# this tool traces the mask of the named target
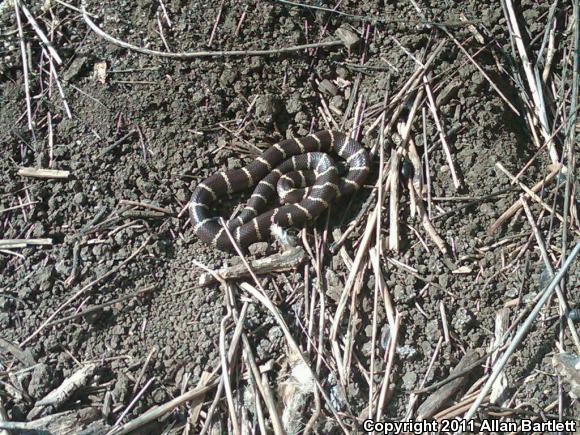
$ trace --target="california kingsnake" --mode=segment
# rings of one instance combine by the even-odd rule
[[[207,243],[221,250],[233,251],[233,246],[228,235],[217,218],[211,212],[211,204],[224,195],[243,191],[251,187],[256,187],[246,206],[238,216],[225,223],[237,244],[243,249],[254,243],[269,238],[271,224],[275,223],[283,227],[298,226],[319,216],[335,198],[352,193],[360,188],[369,172],[369,158],[365,149],[357,142],[339,132],[324,130],[303,138],[285,140],[270,147],[252,162],[243,168],[214,174],[198,185],[193,192],[189,205],[190,216],[196,235]],[[312,172],[315,177],[314,185],[281,199],[285,201],[299,201],[292,204],[287,204],[264,212],[267,203],[276,196],[277,189],[283,193],[298,182],[307,181],[306,178],[312,178]],[[348,172],[345,178],[340,178],[334,161],[327,153],[332,151],[348,163]]]

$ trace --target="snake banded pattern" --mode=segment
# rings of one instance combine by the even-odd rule
[[[192,224],[197,236],[205,242],[221,250],[232,251],[233,246],[226,232],[215,215],[211,211],[212,204],[221,197],[246,190],[255,186],[254,192],[240,214],[225,224],[239,246],[243,249],[258,241],[265,240],[269,237],[271,224],[275,223],[283,227],[298,226],[319,216],[337,197],[351,194],[361,187],[370,170],[368,153],[360,144],[340,132],[324,130],[303,138],[285,140],[270,147],[244,168],[214,174],[196,186],[188,205]],[[331,151],[346,161],[349,170],[344,178],[339,178],[336,164],[330,156]],[[279,191],[282,202],[291,202],[267,211],[266,205],[277,196]],[[299,185],[314,181],[308,188],[293,189]]]

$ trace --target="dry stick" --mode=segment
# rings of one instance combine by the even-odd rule
[[[16,7],[17,5],[21,8],[29,23],[46,47],[52,58],[60,65],[62,64],[62,60],[38,24],[35,19],[25,5],[18,0],[14,1]]]
[[[431,183],[430,169],[429,156],[429,152],[427,144],[426,114],[426,110],[423,106],[422,111],[423,140],[424,153],[425,171],[425,182],[427,190],[427,215],[430,219],[432,215],[432,206]]]
[[[274,272],[278,272],[294,270],[308,258],[305,251],[302,247],[298,246],[277,254],[255,260],[253,260],[249,263],[253,272],[257,275],[262,275]],[[248,271],[244,264],[239,264],[220,269],[216,272],[224,279],[236,279],[248,276]],[[204,286],[214,283],[215,279],[212,274],[206,273],[199,276],[199,285]]]
[[[217,380],[206,386],[191,390],[162,405],[156,406],[133,420],[124,425],[114,432],[114,435],[124,435],[134,431],[146,424],[164,415],[180,405],[197,399],[200,400],[209,392],[219,384]]]
[[[340,361],[340,350],[336,339],[340,322],[346,306],[353,284],[365,257],[373,236],[376,235],[376,222],[381,213],[382,204],[377,204],[369,218],[366,226],[354,260],[344,287],[339,300],[336,312],[334,316],[330,330],[330,340],[332,343],[332,351],[336,361]],[[384,186],[388,186],[391,180],[387,175],[387,179]],[[377,181],[382,183],[382,180]]]
[[[136,207],[148,208],[168,215],[174,215],[174,214],[171,210],[151,204],[141,202],[137,201],[120,199],[119,204],[135,206]]]
[[[263,408],[260,400],[255,400],[256,411],[260,433],[267,433],[266,425]],[[250,376],[250,383],[252,386],[252,391],[255,398],[258,394],[258,389],[256,385],[257,380]]]
[[[177,59],[191,59],[209,57],[244,56],[262,56],[280,54],[306,50],[312,48],[331,47],[344,45],[342,41],[338,40],[309,44],[300,45],[267,50],[243,50],[221,51],[174,52],[165,52],[152,50],[134,45],[118,39],[108,34],[98,27],[89,17],[83,4],[82,9],[83,17],[88,26],[99,36],[107,41],[123,48],[149,55]]]
[[[66,170],[59,170],[45,169],[26,167],[22,167],[18,169],[18,175],[24,177],[28,177],[44,179],[68,179],[70,175],[70,171]]]
[[[161,22],[160,14],[157,12],[156,16],[158,27],[158,34],[159,34],[163,44],[165,47],[168,52],[170,48],[165,37],[163,30],[163,26]],[[134,83],[156,83],[154,82],[131,82]],[[123,81],[116,81],[116,83],[120,83]]]
[[[364,268],[359,273],[352,291],[348,322],[346,326],[346,334],[343,340],[344,344],[343,361],[337,361],[339,371],[342,370],[342,381],[346,383],[350,377],[353,349],[355,343],[356,325],[355,321],[353,320],[356,316],[356,297],[361,291],[363,284]]]
[[[390,181],[390,194],[389,203],[390,201],[389,217],[390,227],[388,248],[399,253],[399,244],[400,240],[399,231],[399,178],[400,154],[406,147],[410,139],[411,127],[415,118],[417,111],[423,96],[423,91],[419,90],[416,95],[408,117],[401,129],[401,141],[398,145],[397,151],[392,150],[391,155],[389,173]],[[384,130],[380,133],[384,134]]]
[[[428,377],[439,354],[441,346],[443,342],[443,337],[440,337],[434,350],[428,366],[423,377],[423,379],[420,385],[420,390],[424,387]],[[411,392],[409,399],[409,403],[407,407],[407,412],[404,420],[406,421],[410,420],[415,404],[419,397],[417,393]]]
[[[379,213],[380,206],[375,208],[368,221],[364,233],[348,276],[343,290],[340,297],[330,330],[330,338],[333,356],[337,362],[341,361],[340,350],[337,341],[337,336],[339,325],[351,292],[356,277],[367,254],[372,237],[375,235],[376,223]]]
[[[381,421],[381,419],[386,401],[386,397],[388,392],[391,371],[392,369],[397,346],[401,319],[400,313],[397,312],[395,318],[394,328],[392,329],[390,346],[389,347],[388,358],[384,376],[378,401],[377,406],[375,421]]]
[[[394,330],[395,330],[399,314],[394,307],[389,293],[387,290],[383,272],[380,266],[380,255],[375,246],[368,251],[375,276],[375,288],[373,312],[371,365],[370,372],[369,411],[369,418],[372,418],[373,410],[372,404],[374,385],[374,357],[377,328],[378,300],[379,293],[383,295],[383,299],[385,303],[385,311],[389,326]]]
[[[314,371],[311,367],[292,336],[287,325],[279,311],[273,304],[266,295],[265,290],[252,270],[237,243],[229,230],[225,224],[224,220],[220,219],[222,225],[226,233],[236,252],[248,269],[249,272],[259,289],[257,290],[248,283],[241,283],[240,286],[261,302],[273,315],[280,325],[285,335],[285,337],[291,350],[297,354],[308,369],[310,373],[333,415],[341,428],[347,435],[348,432],[342,420],[332,404],[332,402],[320,383]]]
[[[270,416],[274,434],[277,435],[283,435],[284,433],[283,426],[279,416],[275,401],[268,382],[266,373],[261,374],[259,368],[256,363],[254,355],[249,341],[245,333],[242,333],[242,341],[244,348],[244,352],[248,366],[250,367],[249,376],[250,381],[259,392],[262,395]],[[259,399],[256,399],[256,408],[260,411],[259,414],[264,414],[261,410],[261,404]],[[262,415],[260,422],[261,428],[265,425]]]
[[[439,306],[441,321],[443,329],[445,340],[447,344],[450,344],[450,337],[448,323],[444,305],[443,301],[440,301]]]
[[[550,12],[551,18],[549,18],[548,23],[546,29],[548,36],[548,47],[546,57],[542,74],[542,80],[544,83],[548,81],[549,76],[551,67],[556,51],[556,42],[555,34],[557,23],[553,18],[554,13],[559,0],[555,0],[551,7]]]
[[[330,398],[318,380],[315,373],[310,366],[293,337],[285,321],[280,312],[268,298],[265,294],[259,291],[248,283],[244,282],[239,286],[249,293],[267,308],[279,324],[283,331],[289,347],[294,352],[298,355],[307,368],[315,382],[318,389],[327,403],[327,405],[341,428],[345,434],[349,433],[340,416],[335,410]]]
[[[563,217],[558,213],[551,207],[544,202],[533,190],[528,188],[526,185],[519,181],[517,181],[518,186],[530,197],[535,201],[544,209],[550,213],[554,214],[560,221],[563,221]],[[500,162],[496,162],[495,166],[503,172],[510,180],[510,181],[515,182],[515,178]]]
[[[487,232],[488,235],[492,235],[502,226],[504,222],[511,218],[522,206],[520,201],[517,201],[509,208],[494,222],[488,227]],[[557,165],[545,178],[541,180],[532,187],[531,191],[535,193],[542,189],[544,185],[548,183],[552,179],[559,173],[561,169],[561,165]]]
[[[422,197],[416,192],[412,180],[409,180],[407,184],[409,190],[413,192],[417,199],[416,203],[418,214],[426,232],[439,249],[444,255],[448,255],[449,252],[447,247],[447,243],[440,237],[432,223],[424,206]]]
[[[312,415],[308,421],[305,427],[302,435],[310,435],[314,427],[314,425],[318,419],[320,415],[321,407],[320,398],[317,390],[314,390],[314,397],[315,407],[314,411]]]
[[[493,370],[485,385],[482,388],[477,398],[464,416],[464,420],[471,420],[484,399],[488,394],[499,374],[504,368],[508,360],[519,345],[543,306],[551,296],[554,290],[560,281],[564,276],[574,260],[580,251],[580,241],[574,248],[550,283],[548,287],[543,291],[542,296],[522,325],[518,331],[507,349],[499,360],[494,365]],[[456,434],[464,433],[461,431]]]
[[[399,253],[399,174],[400,154],[395,149],[391,149],[391,153],[389,173],[390,184],[389,188],[390,192],[389,201],[389,239],[388,248],[393,251]]]
[[[430,67],[433,62],[446,45],[446,41],[444,40],[438,44],[424,64],[423,64],[416,69],[399,91],[390,101],[389,108],[399,103],[393,114],[385,130],[389,132],[397,120],[404,106],[399,104],[404,99],[417,87],[423,76]],[[367,136],[382,122],[379,116],[367,129],[364,135]],[[385,104],[381,104],[381,110],[384,112],[387,108],[382,108]],[[376,154],[374,149],[370,151],[372,155]]]
[[[6,208],[0,208],[0,214],[4,213],[5,212],[22,208],[32,205],[36,204],[40,201],[28,201],[30,202],[22,203],[20,205],[8,207]]]
[[[0,239],[0,249],[4,249],[11,248],[9,249],[20,248],[24,248],[30,246],[50,246],[53,244],[53,240],[50,238],[40,238],[38,239]]]
[[[374,372],[376,345],[377,326],[378,305],[379,283],[378,277],[382,275],[379,267],[374,264],[378,262],[378,257],[376,253],[376,247],[370,248],[370,256],[374,272],[376,277],[375,279],[373,303],[372,331],[371,338],[371,359],[370,363],[369,388],[368,411],[368,418],[372,418],[373,410],[372,401],[374,394]]]
[[[554,275],[554,271],[549,258],[544,242],[525,198],[522,196],[520,200],[527,216],[538,246],[547,271],[551,279]],[[576,352],[580,354],[580,338],[579,338],[573,321],[568,314],[570,310],[560,285],[558,284],[555,289],[560,304],[561,314],[565,317],[574,342],[576,346]]]
[[[576,167],[575,150],[576,144],[578,101],[579,74],[580,62],[579,56],[580,50],[580,8],[578,0],[573,1],[573,10],[575,26],[574,31],[574,43],[573,52],[577,54],[574,56],[573,67],[572,94],[569,112],[569,118],[567,126],[569,126],[569,131],[566,142],[567,148],[567,159],[568,169],[564,197],[564,206],[563,213],[564,221],[562,227],[561,258],[563,259],[566,254],[568,243],[568,214],[571,213],[571,223],[578,219],[577,213],[577,209],[570,210],[570,203],[575,197],[575,189],[572,185]]]
[[[520,56],[529,87],[531,91],[534,104],[535,117],[539,120],[541,127],[541,131],[544,138],[548,143],[548,149],[551,160],[555,164],[559,162],[559,158],[555,146],[554,142],[550,140],[550,136],[547,114],[543,96],[542,85],[537,76],[533,73],[531,64],[526,51],[513,5],[512,0],[505,0],[506,12],[511,26],[508,26],[508,30],[511,30],[512,36]]]
[[[244,302],[238,318],[232,339],[228,356],[228,360],[231,364],[240,338],[243,336],[243,330],[244,322],[247,312],[249,306],[249,302]],[[213,414],[221,397],[221,393],[224,387],[224,380],[221,376],[218,387],[213,401],[209,409],[206,414],[206,422],[199,435],[204,435],[209,429]],[[272,424],[277,435],[279,433],[276,428],[281,425],[276,412],[271,413]],[[228,286],[224,280],[216,274],[216,280],[219,281],[224,288],[227,292]],[[194,264],[205,270],[210,271],[208,268],[194,260]],[[217,367],[211,375],[212,377],[216,371],[217,373]]]
[[[545,142],[539,146],[534,154],[522,168],[515,176],[515,179],[518,180],[522,175],[532,164],[537,158],[540,154],[543,149],[547,146],[547,142]],[[560,131],[567,124],[563,123],[557,127],[551,135],[550,139],[553,139]],[[562,166],[559,163],[558,166]]]
[[[133,393],[134,395],[145,374],[147,368],[153,356],[158,350],[156,346],[154,346],[150,351],[146,358],[145,362],[135,382],[133,389]]]
[[[459,377],[446,384],[426,398],[417,410],[416,414],[417,420],[423,420],[432,418],[451,397],[455,395],[458,391],[466,382],[468,373],[466,373],[465,376]],[[481,357],[476,349],[468,349],[459,362],[453,369],[450,374],[463,371],[465,368],[470,366]]]
[[[448,36],[468,58],[472,63],[479,71],[501,98],[516,115],[520,117],[520,113],[501,91],[499,88],[491,79],[483,69],[473,58],[455,37],[449,32],[445,29],[443,29]]]
[[[106,434],[109,435],[115,433],[116,429],[127,414],[133,407],[149,387],[155,379],[155,377],[150,379],[129,404],[127,407],[119,417],[113,426],[113,428]]]
[[[390,91],[390,85],[391,77],[389,73],[387,77],[387,82],[383,102],[383,112],[380,116],[380,128],[378,144],[379,146],[379,180],[382,180],[385,168],[385,131],[386,109],[388,102]],[[381,219],[377,219],[376,224],[376,249],[378,252],[382,252],[381,225]],[[382,205],[383,202],[383,183],[379,182],[377,187],[377,202]],[[374,316],[376,313],[372,312]],[[373,346],[374,348],[374,341]]]
[[[50,71],[55,80],[60,95],[68,118],[72,120],[72,114],[68,105],[64,91],[61,84],[53,62],[53,59],[50,57],[48,57],[50,67]]]
[[[371,248],[369,253],[375,277],[372,324],[371,353],[369,384],[368,417],[372,418],[373,411],[372,400],[373,402],[375,384],[374,380],[376,341],[378,326],[378,306],[379,292],[389,298],[384,281],[384,277],[380,266],[379,253],[382,252],[381,227],[381,219],[376,219],[376,226],[375,247]],[[385,151],[385,136],[384,132],[387,102],[389,97],[390,85],[390,74],[387,78],[387,85],[383,101],[383,112],[380,116],[381,122],[381,126],[379,134],[379,177],[377,199],[378,204],[383,204],[383,185],[382,180],[385,167],[384,157]],[[394,327],[394,322],[392,310],[386,310],[387,317],[391,326]]]
[[[220,360],[222,371],[222,378],[224,381],[224,386],[228,408],[230,415],[230,422],[233,427],[233,431],[235,435],[241,435],[241,431],[238,423],[236,410],[233,398],[232,389],[230,383],[229,372],[225,339],[225,329],[227,321],[231,318],[231,313],[227,313],[222,319],[220,323],[219,348],[220,352]]]
[[[461,189],[461,183],[457,175],[455,167],[448,143],[447,142],[442,124],[437,113],[437,109],[433,95],[430,88],[428,78],[424,74],[423,80],[429,103],[428,106],[430,110],[438,132],[440,140],[442,144],[450,170],[453,182],[456,189]]]
[[[211,46],[215,35],[216,30],[222,15],[223,9],[224,0],[222,0],[216,18],[207,46]]]
[[[462,27],[483,22],[480,20],[450,21],[438,22],[423,20],[393,19],[385,19],[368,16],[354,15],[337,10],[338,6],[341,2],[338,2],[337,6],[333,8],[329,8],[291,1],[289,0],[276,0],[277,2],[297,7],[305,8],[322,11],[338,15],[358,21],[369,22],[373,24],[396,24],[410,25],[414,26],[419,24],[433,26]]]
[[[141,246],[119,265],[83,287],[60,306],[26,339],[19,345],[23,346],[30,341],[36,336],[53,320],[55,316],[71,303],[88,290],[95,285],[100,282],[116,273],[140,253],[147,245],[153,236],[148,236]]]
[[[19,9],[19,1],[14,1],[15,12],[19,35],[23,70],[25,91],[27,112],[28,126],[29,130],[33,130],[31,102],[30,89],[28,69],[28,65],[24,40],[24,37]]]

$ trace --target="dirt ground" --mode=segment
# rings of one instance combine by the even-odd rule
[[[314,48],[281,54],[178,60],[140,53],[108,43],[89,28],[79,12],[59,1],[19,2],[19,24],[11,1],[0,2],[0,240],[0,398],[0,422],[32,422],[28,427],[58,433],[103,433],[133,421],[151,409],[208,383],[208,372],[221,373],[220,334],[223,325],[226,350],[234,334],[235,320],[228,317],[224,285],[198,286],[201,271],[193,259],[213,270],[241,260],[206,245],[195,237],[185,209],[193,188],[209,174],[246,165],[262,149],[281,140],[329,128],[356,132],[364,147],[380,149],[381,118],[406,121],[412,112],[417,90],[394,99],[422,63],[434,55],[425,83],[419,82],[422,95],[409,135],[422,160],[425,204],[436,233],[445,241],[447,253],[440,251],[414,208],[403,170],[399,187],[400,252],[387,249],[390,229],[388,196],[381,209],[380,257],[364,257],[333,340],[330,331],[370,214],[376,208],[376,181],[390,170],[374,154],[370,178],[355,198],[343,200],[301,234],[309,259],[295,270],[260,276],[260,281],[316,375],[325,394],[306,392],[284,429],[289,433],[340,433],[342,427],[359,434],[370,407],[384,419],[418,418],[419,407],[436,388],[415,396],[412,391],[445,379],[465,355],[488,352],[493,342],[497,314],[503,312],[510,326],[551,279],[526,216],[522,209],[491,234],[487,229],[518,199],[523,191],[496,167],[497,161],[514,175],[524,168],[520,181],[531,187],[553,170],[546,146],[540,152],[525,117],[521,93],[528,88],[514,79],[519,69],[502,4],[491,1],[376,1],[308,2],[334,12],[273,1],[140,1],[85,2],[96,23],[107,33],[138,46],[161,51],[267,50],[336,39],[337,28],[347,28],[361,39],[357,45]],[[292,386],[290,370],[298,364],[280,322],[265,305],[233,283],[237,309],[249,302],[243,326],[245,342],[231,366],[231,399],[215,387],[146,423],[134,433],[199,433],[204,426],[214,433],[233,433],[231,404],[244,433],[277,432],[263,393],[247,380],[250,348],[280,415],[291,415],[291,398],[302,397]],[[481,405],[476,416],[512,422],[522,418],[578,420],[580,409],[564,377],[558,377],[552,362],[560,344],[570,353],[577,353],[555,297],[544,308],[505,369],[503,400]],[[556,271],[578,240],[574,188],[566,211],[564,174],[537,193],[567,221],[565,225],[533,200],[527,200]],[[564,89],[566,111],[572,97],[570,51],[572,7],[567,4],[555,11],[556,52],[546,89]],[[463,415],[487,378],[492,362],[488,357],[467,373],[436,410],[442,419]],[[515,4],[530,54],[538,56],[552,2],[520,1]],[[69,171],[67,179],[44,179],[18,175],[22,166]],[[564,291],[572,309],[580,298],[577,261],[570,268]],[[332,256],[327,247],[355,221],[355,227],[340,252]],[[384,137],[385,162],[397,146],[396,121]],[[282,251],[277,243],[257,245],[250,254],[259,258]],[[568,166],[563,129],[556,134],[556,151]],[[8,245],[6,239],[51,239],[43,245]],[[40,39],[26,11],[48,38],[62,65]],[[65,382],[64,398],[39,402]],[[221,212],[232,212],[240,198],[227,201]],[[451,406],[466,399],[467,406],[455,414]],[[562,252],[562,234],[567,233],[567,254]],[[387,299],[398,319],[389,318]],[[33,129],[28,127],[27,100]],[[26,61],[23,66],[20,27]],[[454,186],[453,170],[461,187]]]

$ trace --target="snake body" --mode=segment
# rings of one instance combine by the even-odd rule
[[[197,236],[205,242],[221,250],[232,251],[234,247],[227,233],[217,217],[211,213],[212,204],[221,197],[246,190],[255,186],[254,192],[240,214],[225,224],[237,244],[243,249],[258,241],[266,240],[270,234],[270,226],[275,223],[283,227],[298,226],[319,216],[337,197],[351,194],[361,187],[370,170],[368,154],[362,145],[339,132],[324,130],[303,138],[283,140],[267,149],[251,163],[242,168],[214,174],[196,186],[188,205],[192,224]],[[344,178],[339,178],[336,164],[330,156],[329,152],[333,152],[348,163],[348,172]],[[291,202],[266,211],[266,206],[278,193],[282,202]],[[310,187],[303,187],[309,181],[314,181]],[[300,184],[302,189],[295,189]]]

